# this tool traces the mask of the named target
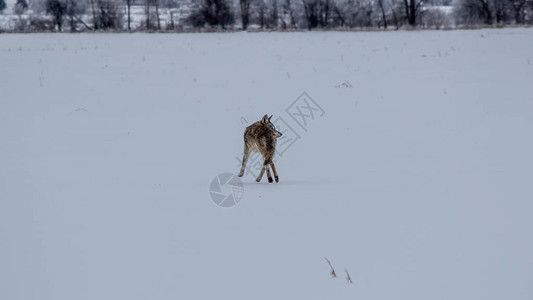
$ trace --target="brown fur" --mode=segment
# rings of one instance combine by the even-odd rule
[[[244,152],[242,164],[240,172],[237,176],[241,177],[243,176],[247,159],[250,152],[260,152],[263,157],[264,161],[262,169],[256,181],[260,182],[266,169],[267,176],[269,183],[273,182],[270,171],[271,167],[276,182],[279,182],[279,178],[276,169],[272,160],[274,155],[277,141],[277,137],[282,136],[282,133],[276,130],[275,127],[270,120],[272,116],[268,117],[266,114],[261,120],[247,127],[244,133]]]

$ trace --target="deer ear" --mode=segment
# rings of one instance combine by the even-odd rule
[[[264,115],[263,120],[262,118],[262,123],[267,124],[269,120],[268,117],[268,115]]]
[[[269,123],[273,115],[271,115],[268,119]]]

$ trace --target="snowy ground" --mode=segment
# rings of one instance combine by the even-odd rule
[[[128,34],[79,34],[1,35],[0,40],[0,299],[519,299],[533,299],[532,173],[533,165],[533,29],[433,32],[340,33]],[[238,205],[225,209],[212,203],[208,185],[220,172],[238,173],[244,127],[267,113],[282,118],[300,137],[277,160],[280,184],[255,183],[252,175],[244,176],[244,196]],[[285,111],[305,91],[324,110],[302,128]],[[324,256],[332,262],[338,277],[333,279]],[[354,283],[346,284],[345,267]]]

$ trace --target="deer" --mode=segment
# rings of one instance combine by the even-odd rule
[[[281,132],[277,131],[274,125],[271,121],[272,116],[265,115],[262,119],[252,124],[245,129],[244,136],[244,153],[241,168],[238,177],[243,177],[245,168],[248,157],[251,152],[258,152],[262,155],[264,162],[260,173],[256,179],[256,182],[260,182],[266,169],[268,182],[272,184],[273,180],[270,171],[271,167],[277,184],[280,181],[274,164],[272,160],[275,153],[275,149],[277,141],[277,138],[282,136]]]

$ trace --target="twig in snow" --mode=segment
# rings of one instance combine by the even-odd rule
[[[331,269],[330,273],[332,277],[333,278],[337,277],[337,276],[333,267],[330,261],[325,257],[324,257],[327,262],[329,265]]]
[[[345,267],[345,271],[347,276],[347,283],[352,284],[353,284],[352,280],[349,274],[347,269]]]

